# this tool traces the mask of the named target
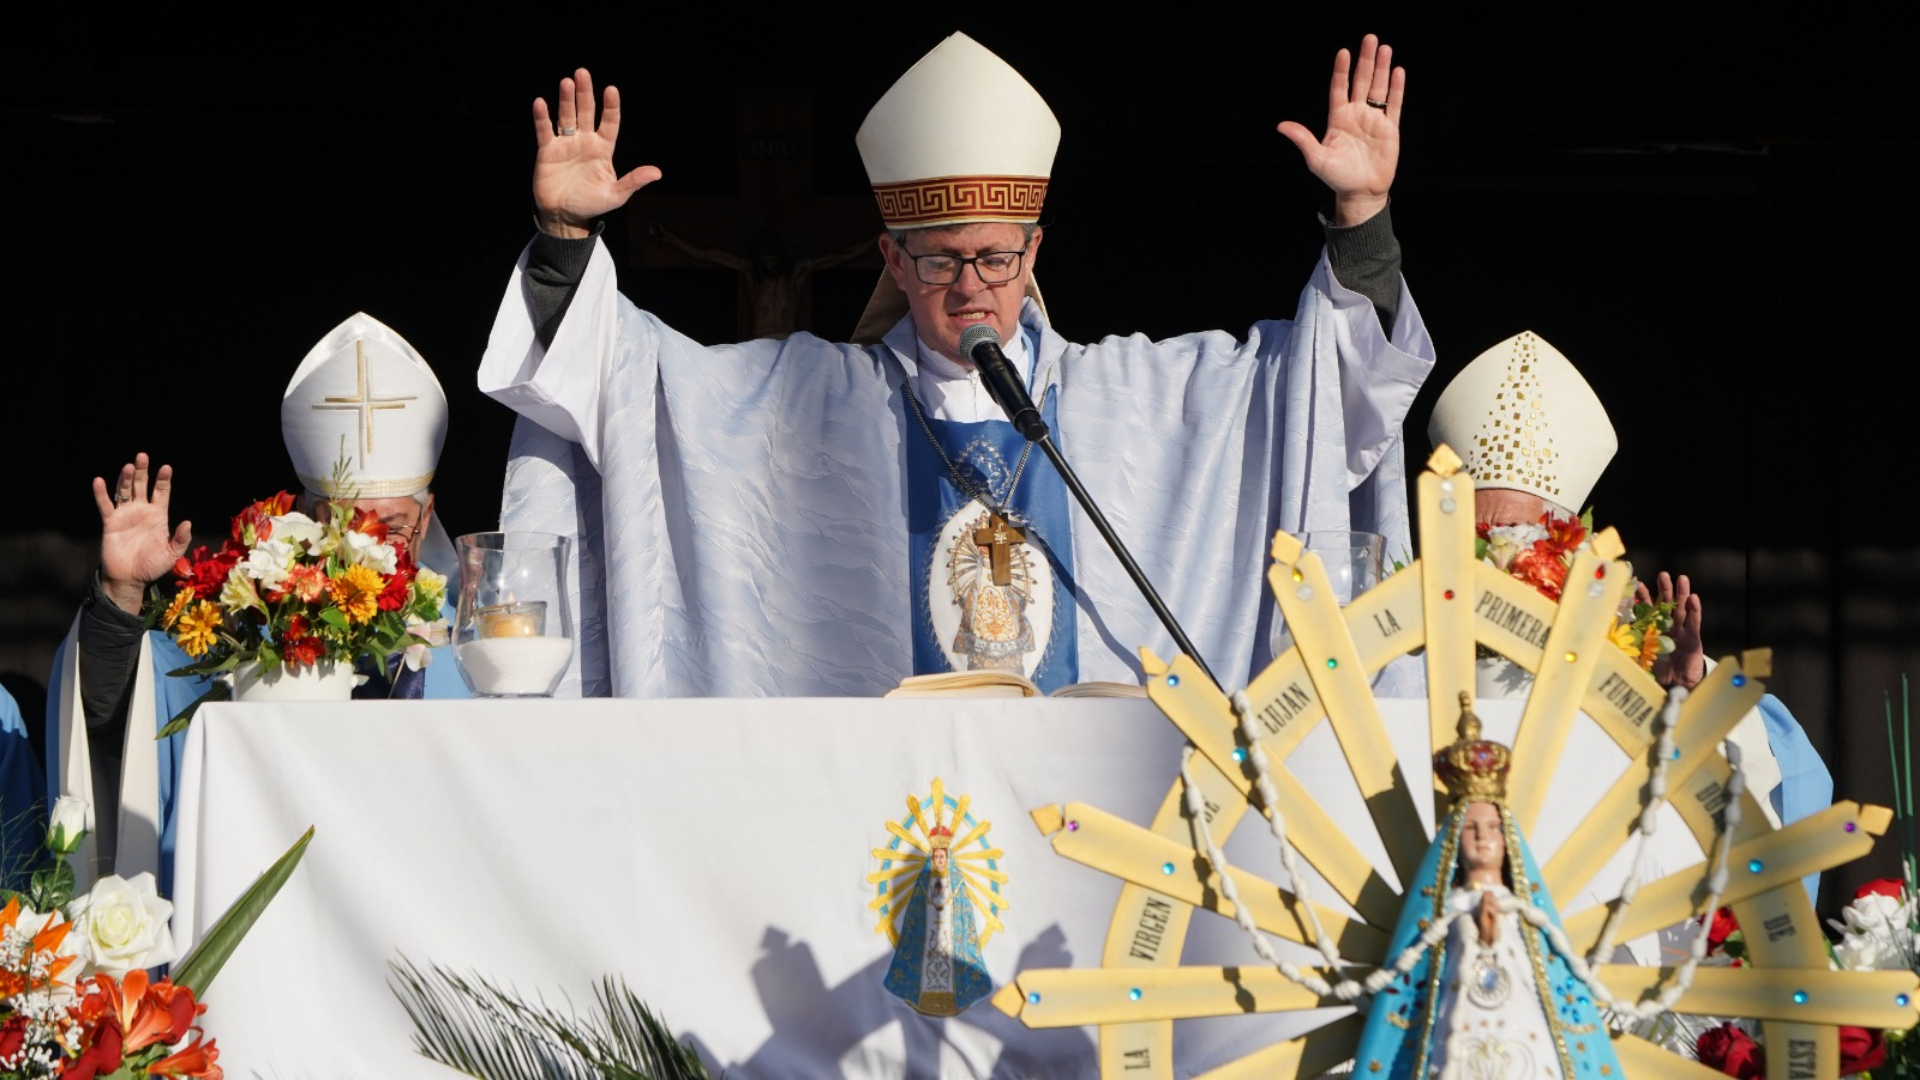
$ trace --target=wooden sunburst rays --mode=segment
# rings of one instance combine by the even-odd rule
[[[1226,699],[1184,655],[1168,663],[1142,650],[1150,696],[1195,747],[1190,770],[1203,797],[1213,838],[1222,842],[1245,812],[1285,814],[1289,841],[1359,917],[1315,911],[1347,968],[1328,977],[1355,976],[1382,962],[1402,900],[1283,764],[1317,724],[1329,722],[1400,881],[1407,881],[1427,842],[1415,800],[1436,798],[1429,769],[1408,777],[1392,751],[1368,680],[1394,658],[1420,651],[1427,673],[1431,746],[1453,742],[1460,691],[1476,689],[1476,646],[1486,645],[1536,677],[1514,741],[1510,806],[1523,830],[1535,825],[1576,715],[1584,712],[1625,752],[1630,764],[1541,871],[1551,896],[1571,899],[1627,840],[1645,805],[1647,767],[1665,691],[1606,637],[1630,575],[1617,534],[1607,529],[1571,565],[1559,603],[1475,558],[1472,481],[1444,446],[1418,479],[1421,558],[1340,609],[1316,555],[1287,533],[1274,537],[1269,582],[1296,643],[1246,687],[1252,724],[1278,794],[1273,807],[1255,805],[1249,741]],[[1184,806],[1184,785],[1176,779],[1150,826],[1139,826],[1077,802],[1041,808],[1032,815],[1058,853],[1124,881],[1100,969],[1023,972],[992,1001],[1031,1027],[1098,1023],[1103,1076],[1172,1077],[1173,1019],[1331,1006],[1262,966],[1182,968],[1180,951],[1194,910],[1234,915]],[[1749,966],[1730,971],[1704,969],[1675,1011],[1761,1019],[1772,1076],[1835,1076],[1838,1068],[1837,1022],[1898,1029],[1920,1021],[1920,980],[1908,972],[1829,972],[1823,933],[1798,878],[1863,856],[1890,822],[1886,809],[1847,803],[1775,832],[1750,794],[1744,794],[1726,898],[1748,932]],[[1682,705],[1667,775],[1668,798],[1704,851],[1711,849],[1731,770],[1717,746],[1763,693],[1770,656],[1757,649],[1724,660]],[[1311,1076],[1351,1056],[1359,1030],[1356,1019],[1333,1011],[1323,1027],[1222,1066],[1212,1076]],[[1697,866],[1645,886],[1618,929],[1629,936],[1686,920],[1704,895]],[[1232,868],[1247,914],[1267,934],[1310,943],[1310,924],[1299,896]],[[1632,1076],[1679,1076],[1699,1067],[1627,1035],[1615,1043]],[[1604,965],[1599,975],[1617,993],[1637,998],[1668,976],[1662,970]],[[1568,917],[1567,934],[1583,954],[1598,940],[1609,906]]]

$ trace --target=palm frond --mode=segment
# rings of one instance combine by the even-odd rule
[[[514,991],[477,974],[466,978],[434,964],[425,973],[404,957],[388,964],[396,977],[392,987],[415,1026],[415,1046],[424,1057],[482,1080],[707,1080],[708,1074],[696,1052],[676,1040],[667,1025],[616,976],[607,976],[596,990],[593,1010],[583,1018],[570,1007],[561,1011],[540,1000],[528,1004]]]

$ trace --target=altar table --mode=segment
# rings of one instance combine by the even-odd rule
[[[230,1076],[452,1076],[414,1053],[410,1022],[390,988],[389,962],[401,958],[483,976],[550,1003],[586,1005],[603,974],[615,974],[730,1076],[1080,1076],[1095,1072],[1093,1030],[1029,1031],[982,1001],[952,1020],[919,1015],[881,986],[892,949],[875,925],[872,851],[937,777],[990,825],[1009,908],[984,954],[997,987],[1028,967],[1098,967],[1119,882],[1055,855],[1027,815],[1036,808],[1080,799],[1144,826],[1175,779],[1183,739],[1146,700],[871,699],[356,702],[348,706],[210,704],[197,715],[187,743],[177,859],[176,934],[193,940],[311,824],[317,831],[304,862],[211,987],[205,1021]],[[1175,1042],[1182,1076],[1222,1064],[1290,1033],[1298,1019],[1250,1016],[1180,1023]],[[1325,724],[1289,761],[1378,863],[1385,860]],[[1227,920],[1199,914],[1186,944],[1185,962],[1253,963],[1245,937]],[[1424,702],[1382,702],[1403,761],[1426,754]],[[1226,848],[1236,865],[1281,877],[1266,829],[1251,817]],[[1595,731],[1568,748],[1572,762],[1624,756]],[[1489,736],[1517,720],[1517,709],[1487,702]],[[1323,885],[1315,899],[1339,905]]]

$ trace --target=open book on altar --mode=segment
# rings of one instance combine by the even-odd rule
[[[1117,682],[1093,681],[1070,684],[1059,688],[1050,695],[1044,695],[1032,681],[1016,673],[1001,671],[967,671],[908,676],[884,696],[889,698],[902,697],[1031,697],[1050,696],[1056,698],[1096,697],[1101,698],[1145,698],[1147,692],[1143,686]]]

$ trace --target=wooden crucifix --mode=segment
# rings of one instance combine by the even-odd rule
[[[993,584],[997,586],[1011,585],[1011,548],[1025,540],[1024,533],[997,513],[991,513],[987,525],[973,533],[973,541],[977,547],[988,550]]]
[[[815,195],[811,96],[805,89],[747,88],[738,93],[736,141],[737,193],[730,195],[680,195],[652,192],[634,204],[642,211],[632,216],[631,248],[640,264],[656,269],[719,268],[735,271],[737,284],[737,330],[742,340],[783,336],[812,328],[812,278],[816,272],[843,265],[880,268],[876,239],[882,225],[872,195]]]

